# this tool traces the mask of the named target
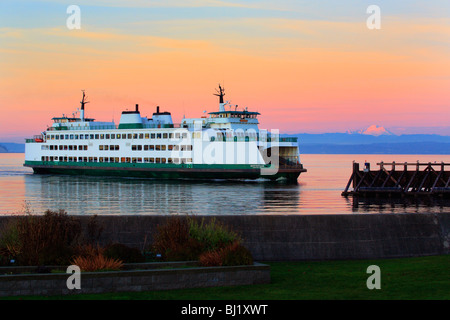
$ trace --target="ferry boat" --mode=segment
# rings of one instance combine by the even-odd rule
[[[53,118],[53,124],[40,134],[26,140],[24,166],[32,168],[35,174],[64,174],[131,177],[166,179],[266,179],[275,180],[280,178],[296,181],[301,173],[306,171],[300,161],[297,138],[281,137],[277,131],[258,130],[258,113],[243,109],[224,100],[225,91],[220,85],[215,94],[219,99],[219,110],[205,114],[198,118],[183,118],[180,124],[173,123],[170,111],[162,111],[158,105],[151,118],[141,115],[138,103],[132,111],[122,111],[118,126],[114,122],[100,122],[85,116],[86,96],[84,90],[78,117],[65,115]]]

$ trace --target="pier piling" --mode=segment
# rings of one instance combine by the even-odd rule
[[[360,170],[360,164],[353,161],[353,170],[345,189],[342,193],[343,196],[354,195],[363,196],[378,195],[385,195],[389,196],[396,195],[429,195],[450,196],[450,163],[438,162],[419,163],[403,163],[403,170],[398,170],[401,164],[396,162],[388,163],[381,162],[376,164],[379,166],[378,170],[370,170],[370,163],[365,162],[363,170]]]

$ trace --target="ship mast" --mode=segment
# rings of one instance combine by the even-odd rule
[[[224,89],[224,87],[223,89],[219,83],[219,90],[216,89],[217,94],[213,94],[220,97],[219,103],[220,101],[220,106],[219,110],[220,112],[225,111],[224,105],[224,100],[223,98],[225,94]]]
[[[81,107],[80,116],[81,121],[84,121],[84,116],[85,104],[89,103],[89,101],[85,101],[85,90],[82,90],[83,94],[82,101],[79,103],[81,103]]]

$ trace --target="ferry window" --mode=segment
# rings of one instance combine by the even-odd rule
[[[50,161],[54,161],[54,160],[53,156],[50,156],[49,160],[50,158]]]
[[[106,134],[105,137],[106,139],[110,139],[110,134]]]
[[[45,157],[43,155],[41,158],[41,161],[45,161]]]
[[[175,138],[178,139],[180,138],[180,133],[175,133]]]
[[[146,133],[145,135],[145,139],[149,139],[150,136],[149,133]]]
[[[161,163],[166,163],[166,158],[161,158]]]
[[[95,134],[95,139],[99,139],[99,134]]]
[[[101,156],[99,159],[99,162],[103,162],[104,160],[103,156],[102,158]]]
[[[169,163],[173,163],[173,162],[172,158],[168,158],[167,161]]]
[[[83,161],[86,162],[88,162],[88,158],[87,157],[83,157]]]
[[[103,145],[99,145],[99,150],[104,150]]]
[[[187,138],[187,133],[185,132],[182,133],[182,137],[183,139]]]
[[[151,151],[155,149],[155,146],[154,145],[150,145],[149,147],[149,151],[150,149]]]
[[[139,133],[139,139],[143,139],[144,137],[145,136],[141,133],[140,135]]]
[[[117,156],[115,159],[114,157],[114,162],[119,163],[119,159]]]
[[[84,145],[84,150],[88,150],[88,146],[86,145]]]
[[[160,158],[155,158],[155,163],[160,163],[161,158],[160,160]]]
[[[149,162],[152,163],[156,162],[155,161],[155,159],[153,158],[149,158]]]
[[[133,139],[137,139],[138,138],[138,134],[133,134]]]
[[[180,146],[178,145],[174,145],[173,148],[173,150],[178,151],[180,150]]]
[[[144,159],[144,163],[148,163],[149,162],[149,158],[144,158],[143,161]]]
[[[166,145],[161,145],[161,151],[165,151],[166,149]]]
[[[127,137],[127,135],[126,134],[122,134],[122,139],[126,139]]]
[[[76,141],[77,140],[79,139],[79,135],[77,133],[75,136]]]
[[[148,145],[144,145],[144,151],[148,151],[149,147]]]
[[[156,145],[155,148],[156,151],[158,151],[162,148],[161,147],[160,145]]]
[[[173,133],[169,133],[169,139],[172,139],[173,137]]]
[[[82,162],[83,160],[82,156],[81,158],[80,156],[78,159],[79,162]]]
[[[89,135],[87,134],[86,133],[84,138],[87,139],[85,140],[89,139]]]
[[[161,139],[161,133],[157,133],[157,134],[156,138],[159,139]]]
[[[97,157],[94,157],[94,162],[97,162]]]
[[[151,133],[151,139],[155,139],[156,135],[155,133]]]
[[[119,145],[115,145],[115,150],[119,150]]]
[[[67,133],[65,136],[66,141],[68,138],[69,140],[69,135]]]
[[[90,139],[94,139],[94,134],[90,134]]]
[[[48,149],[53,150],[53,145],[50,145],[50,148]]]
[[[131,158],[127,157],[126,160],[127,163],[130,163],[131,162]]]
[[[136,163],[137,162],[136,158],[132,158],[132,163]]]
[[[89,158],[89,162],[93,162],[93,157],[89,157],[88,160]]]
[[[60,135],[60,140],[64,140],[64,135]]]
[[[142,158],[137,158],[137,162],[140,163],[142,163]]]
[[[166,139],[168,138],[168,134],[167,133],[163,133],[163,138]]]
[[[173,145],[168,145],[168,149],[169,151],[173,150]]]
[[[136,151],[137,150],[137,146],[136,145],[132,145],[132,151]]]
[[[73,150],[73,146],[71,145],[69,145],[69,150]]]
[[[128,134],[128,139],[132,139],[132,134]]]
[[[121,137],[121,135],[119,134],[117,134],[117,139],[120,139]]]
[[[74,139],[74,135],[72,133],[70,136],[70,139]]]
[[[179,164],[180,160],[179,162],[180,159],[178,158],[174,158],[173,161],[173,163],[178,164]]]
[[[126,162],[126,158],[122,157],[121,160],[121,162]]]
[[[107,145],[105,145],[104,148],[104,150],[107,150],[105,151],[109,150],[109,146]]]
[[[111,139],[115,139],[116,135],[115,134],[111,134]]]

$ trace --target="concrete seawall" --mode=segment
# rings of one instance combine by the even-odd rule
[[[204,216],[206,220],[214,218],[222,222],[241,235],[247,248],[251,251],[256,261],[270,261],[283,260],[287,261],[306,260],[363,259],[389,258],[434,255],[450,253],[450,213],[422,213],[420,214],[357,214],[335,215],[286,215]],[[100,239],[100,243],[118,242],[141,249],[145,246],[150,244],[157,229],[157,225],[164,224],[168,216],[153,216],[98,216],[98,222],[104,228]],[[0,226],[4,223],[12,217],[0,217]],[[89,217],[79,216],[83,223],[87,223]]]

